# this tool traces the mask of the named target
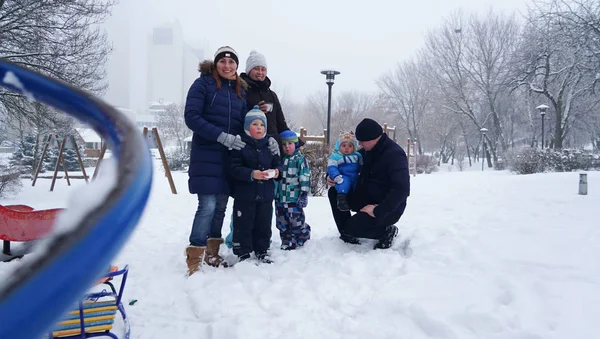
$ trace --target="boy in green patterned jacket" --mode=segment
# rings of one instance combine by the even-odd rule
[[[277,188],[275,197],[276,219],[276,227],[279,229],[282,242],[281,250],[292,250],[302,246],[310,239],[311,228],[305,221],[305,215],[303,209],[308,205],[308,195],[310,188],[310,170],[308,162],[304,156],[298,149],[298,137],[295,132],[288,130],[280,133],[283,151],[282,165],[283,169],[280,175],[280,180]]]

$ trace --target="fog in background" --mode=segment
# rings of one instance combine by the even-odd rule
[[[289,100],[302,101],[317,90],[326,90],[324,76],[319,72],[329,67],[342,72],[336,79],[334,91],[376,91],[375,79],[392,70],[398,62],[411,58],[422,45],[424,34],[440,25],[443,20],[457,10],[483,13],[491,9],[512,12],[518,15],[526,10],[528,0],[432,0],[397,2],[379,0],[365,1],[326,1],[308,0],[296,2],[260,0],[254,1],[206,1],[172,0],[168,2],[155,0],[121,0],[104,26],[113,45],[114,50],[108,65],[109,89],[104,99],[115,105],[140,111],[147,109],[149,102],[161,99],[179,104],[183,101],[189,87],[198,74],[197,69],[198,59],[212,59],[215,50],[221,45],[229,45],[236,49],[240,58],[240,72],[244,71],[246,58],[251,50],[255,49],[267,56],[268,74],[276,91]],[[152,45],[161,27],[172,32],[171,43]]]

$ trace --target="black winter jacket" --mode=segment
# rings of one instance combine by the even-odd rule
[[[376,218],[384,218],[391,213],[400,209],[405,202],[410,194],[410,180],[407,157],[405,152],[397,143],[392,140],[384,133],[381,138],[371,151],[366,152],[362,148],[359,152],[363,155],[363,165],[356,186],[353,198],[354,202],[352,208],[357,211],[363,207],[370,204],[375,204],[379,205],[374,209],[374,214]]]
[[[264,180],[256,180],[251,177],[253,170],[279,169],[280,174],[282,170],[280,157],[271,153],[268,148],[268,140],[266,137],[260,140],[256,140],[244,133],[241,136],[246,145],[242,150],[237,151],[233,150],[230,155],[230,161],[229,172],[233,180],[232,181],[233,198],[240,201],[247,201],[264,202],[273,201],[274,197],[274,179]]]
[[[257,81],[253,80],[245,73],[241,73],[240,76],[248,85],[246,92],[246,97],[247,107],[251,108],[263,101],[273,103],[273,107],[272,111],[266,113],[267,123],[267,134],[275,138],[281,146],[281,144],[279,133],[290,129],[289,128],[285,119],[281,105],[276,93],[270,90],[271,82],[267,76],[264,81]]]

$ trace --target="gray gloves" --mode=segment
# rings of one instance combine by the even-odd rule
[[[269,137],[269,146],[268,146],[271,153],[274,155],[280,156],[280,148],[278,143],[273,137]]]
[[[246,143],[242,141],[240,136],[239,135],[235,135],[235,136],[224,132],[220,132],[222,133],[218,136],[217,141],[218,142],[222,144],[230,150],[232,149],[236,150],[240,150],[245,147]]]

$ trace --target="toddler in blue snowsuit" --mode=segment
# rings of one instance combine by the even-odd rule
[[[327,171],[330,178],[336,183],[335,186],[337,193],[337,206],[342,211],[349,211],[350,209],[347,199],[347,194],[354,187],[362,165],[362,156],[358,151],[358,144],[353,132],[342,132],[334,147],[334,153],[329,157]]]

